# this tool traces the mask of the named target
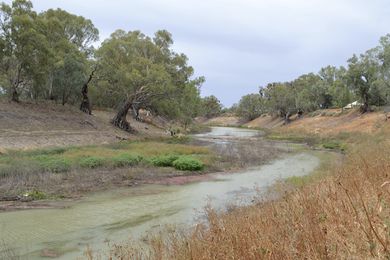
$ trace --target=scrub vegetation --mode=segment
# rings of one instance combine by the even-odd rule
[[[162,140],[156,141],[125,141],[108,145],[55,148],[25,151],[15,150],[9,150],[0,155],[0,200],[25,200],[55,199],[63,197],[77,197],[89,191],[104,189],[114,186],[129,186],[136,185],[136,180],[141,181],[145,178],[153,179],[169,175],[185,175],[202,173],[209,168],[214,169],[218,159],[211,150],[205,147],[184,144],[172,143]],[[35,196],[35,194],[45,194],[45,196]]]
[[[0,176],[4,176],[14,175],[20,172],[29,171],[31,174],[44,172],[59,173],[70,171],[72,169],[87,168],[94,169],[103,167],[108,168],[124,167],[133,166],[141,163],[146,164],[150,164],[157,167],[174,167],[174,160],[182,159],[196,162],[202,166],[192,170],[200,170],[203,168],[202,158],[206,155],[210,155],[210,151],[204,147],[149,141],[142,141],[138,142],[124,142],[116,144],[103,146],[92,146],[80,147],[60,148],[26,151],[10,151],[0,157]]]
[[[139,31],[116,30],[96,48],[94,44],[99,40],[99,32],[91,20],[60,9],[51,9],[36,13],[30,0],[13,0],[11,4],[0,3],[0,99],[9,101],[13,105],[5,105],[0,117],[2,125],[7,125],[0,134],[8,145],[21,137],[19,143],[44,133],[44,139],[53,139],[55,135],[73,136],[75,124],[84,136],[106,129],[114,144],[51,148],[34,150],[6,150],[0,147],[0,200],[5,202],[79,197],[87,192],[124,186],[133,186],[147,179],[188,175],[261,164],[277,157],[281,153],[276,141],[305,143],[313,148],[346,155],[341,165],[328,164],[310,176],[287,179],[281,191],[271,198],[257,197],[253,205],[233,207],[226,211],[217,211],[209,207],[205,209],[207,220],[183,231],[175,228],[150,236],[142,241],[115,245],[108,251],[110,259],[390,259],[390,133],[388,124],[390,97],[390,34],[381,37],[377,46],[359,55],[352,54],[345,67],[325,66],[317,72],[305,74],[286,82],[271,82],[259,88],[258,93],[244,95],[237,104],[225,109],[215,96],[201,97],[200,89],[205,80],[202,76],[197,77],[186,55],[173,50],[173,37],[167,30],[158,30],[150,37]],[[268,122],[272,129],[266,136],[273,141],[261,139],[229,143],[209,148],[187,144],[190,140],[182,133],[206,131],[207,127],[191,126],[197,117],[218,122],[215,117],[224,115],[225,123],[237,126],[249,121]],[[138,129],[148,130],[152,125],[163,133],[171,135],[170,139],[134,141],[143,139]],[[19,109],[30,102],[44,107],[40,114],[26,115]],[[110,124],[102,128],[96,119],[97,107],[105,111],[117,111],[104,119]],[[74,113],[71,120],[64,116],[66,105],[77,106],[78,114]],[[45,113],[54,102],[65,109],[54,114]],[[85,256],[90,259],[100,258],[88,249]],[[45,121],[55,122],[55,129],[47,129]],[[92,144],[98,144],[98,138],[92,137]],[[350,121],[355,121],[345,128],[345,124]]]
[[[344,259],[352,256],[361,259],[386,259],[390,257],[390,192],[390,182],[389,178],[390,166],[390,143],[386,132],[373,137],[359,138],[355,137],[351,139],[349,152],[341,165],[329,164],[331,157],[326,159],[328,164],[321,167],[315,178],[308,179],[304,177],[300,180],[287,180],[283,195],[277,199],[257,198],[255,205],[230,208],[228,212],[215,210],[209,207],[205,209],[207,221],[198,224],[189,231],[171,228],[162,233],[149,236],[144,245],[133,241],[112,247],[108,254],[117,259],[273,259]],[[86,251],[87,258],[92,259],[96,257],[92,251]]]

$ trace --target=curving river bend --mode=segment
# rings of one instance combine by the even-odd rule
[[[310,173],[318,166],[320,161],[314,154],[302,152],[291,154],[262,166],[250,168],[244,171],[230,174],[214,174],[212,180],[177,186],[155,185],[146,185],[124,189],[120,189],[92,195],[82,201],[76,202],[66,208],[58,209],[40,209],[0,213],[0,251],[8,248],[23,259],[42,259],[42,253],[46,250],[60,253],[58,259],[74,259],[81,256],[88,245],[95,249],[105,249],[108,241],[115,242],[123,241],[131,237],[139,237],[149,231],[153,231],[167,224],[191,224],[202,215],[201,211],[208,203],[217,208],[222,208],[237,200],[241,203],[247,203],[251,201],[258,191],[263,191],[278,180],[293,176],[302,176]],[[214,127],[210,133],[197,135],[196,138],[213,142],[225,143],[242,138],[254,138],[259,136],[259,132],[254,130],[220,127]]]

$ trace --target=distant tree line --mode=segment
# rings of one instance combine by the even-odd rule
[[[338,68],[333,66],[328,66],[323,68],[317,73],[311,73],[303,75],[292,81],[288,82],[281,82],[269,83],[264,87],[260,87],[259,93],[246,95],[242,97],[238,104],[233,106],[230,110],[242,117],[251,120],[263,114],[269,114],[282,117],[287,123],[291,115],[298,113],[299,114],[316,110],[335,107],[342,108],[354,101],[358,101],[362,113],[370,111],[370,106],[383,106],[390,103],[390,33],[380,39],[378,46],[360,55],[354,55],[348,60],[348,64],[346,68],[342,66]]]
[[[127,131],[133,130],[125,118],[129,111],[138,120],[140,109],[147,109],[155,113],[181,122],[187,126],[195,116],[206,114],[210,117],[221,108],[219,103],[210,110],[204,109],[204,103],[210,104],[214,102],[212,97],[201,99],[200,94],[200,87],[204,81],[203,77],[193,78],[194,70],[188,63],[186,55],[172,51],[173,38],[171,34],[164,30],[157,31],[152,38],[139,31],[126,32],[118,29],[96,49],[92,46],[99,38],[99,32],[90,19],[72,14],[60,9],[52,9],[39,13],[34,11],[30,0],[14,0],[10,6],[1,2],[0,11],[0,93],[16,103],[25,100],[33,100],[37,101],[50,100],[63,104],[79,105],[82,111],[91,114],[92,104],[99,107],[114,108],[118,111],[111,123]]]

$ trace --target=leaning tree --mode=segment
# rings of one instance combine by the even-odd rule
[[[184,55],[175,53],[170,49],[173,42],[170,34],[166,31],[157,31],[153,39],[147,36],[138,31],[133,31],[127,32],[119,30],[112,34],[110,38],[103,42],[96,54],[99,70],[97,71],[99,79],[98,84],[98,88],[102,88],[107,92],[114,96],[121,96],[119,108],[116,116],[111,120],[112,124],[126,131],[134,131],[126,119],[129,110],[133,111],[133,116],[137,119],[140,109],[145,109],[158,110],[162,100],[175,99],[191,82],[190,78],[193,73],[193,69],[187,65],[187,59]]]

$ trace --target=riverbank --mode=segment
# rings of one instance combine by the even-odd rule
[[[204,214],[199,214],[209,201],[219,208],[230,207],[230,203],[238,199],[241,203],[245,201],[250,202],[259,191],[266,192],[269,187],[281,179],[296,176],[307,175],[319,166],[320,160],[314,152],[308,152],[304,146],[264,140],[257,131],[241,129],[224,128],[213,131],[217,136],[208,133],[208,143],[205,136],[196,138],[203,146],[221,156],[217,161],[224,165],[235,166],[228,171],[214,173],[169,177],[147,178],[149,184],[139,185],[130,188],[117,186],[98,192],[90,192],[79,201],[59,200],[55,208],[48,209],[44,201],[32,202],[45,207],[41,209],[6,212],[0,213],[0,221],[8,224],[1,229],[6,249],[11,250],[16,255],[27,256],[32,259],[38,259],[49,252],[57,257],[65,259],[74,258],[82,255],[82,251],[89,245],[96,250],[103,247],[108,242],[115,243],[126,240],[130,236],[141,239],[149,232],[157,232],[167,225],[190,225]],[[241,168],[234,172],[233,168]],[[238,136],[235,140],[232,135]],[[264,166],[254,166],[260,164]]]
[[[209,173],[235,171],[251,166],[261,165],[282,155],[295,151],[296,147],[281,145],[257,137],[235,140],[226,135],[227,139],[177,138],[163,138],[140,141],[123,141],[107,145],[64,147],[23,151],[17,150],[9,150],[1,156],[0,161],[0,210],[6,210],[53,207],[61,207],[64,200],[79,200],[90,193],[124,187],[131,187],[148,184],[180,185],[210,179]],[[181,161],[182,165],[175,164],[176,160]],[[249,130],[250,134],[257,132]]]
[[[120,258],[135,255],[141,258],[146,256],[150,259],[222,259],[230,258],[239,259],[342,259],[350,258],[365,259],[386,259],[390,257],[390,235],[389,231],[390,201],[390,126],[382,124],[374,133],[350,132],[340,132],[324,135],[320,135],[303,131],[293,131],[286,129],[273,131],[273,139],[308,142],[325,139],[334,143],[324,145],[332,149],[343,147],[346,157],[342,164],[332,165],[323,170],[324,174],[314,177],[295,177],[287,181],[296,188],[281,189],[288,192],[278,199],[258,201],[255,205],[237,207],[227,212],[206,207],[207,221],[197,225],[188,232],[169,231],[148,241],[146,246],[139,247],[132,243],[126,243],[112,248],[111,254]],[[93,252],[88,252],[90,260],[94,258]]]

